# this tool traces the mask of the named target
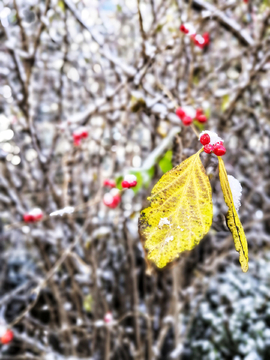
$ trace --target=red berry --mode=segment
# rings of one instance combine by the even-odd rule
[[[137,177],[133,174],[126,174],[122,182],[122,187],[124,188],[128,188],[135,187],[137,184]]]
[[[103,198],[103,201],[104,205],[113,209],[117,207],[121,200],[121,195],[120,197],[119,190],[117,189],[112,189],[110,192],[105,194]]]
[[[214,145],[214,150],[212,151],[216,154],[215,155],[219,156],[223,156],[226,152],[226,148],[223,145],[217,144]]]
[[[203,35],[197,34],[192,35],[191,38],[194,42],[194,44],[202,49],[203,48],[209,44],[210,40],[209,33],[204,33]]]
[[[23,215],[23,221],[28,223],[35,222],[42,219],[43,218],[43,214],[40,210],[40,212],[32,211]]]
[[[115,188],[116,186],[116,184],[114,180],[106,179],[105,179],[103,184],[105,184],[103,185],[111,188]]]
[[[210,42],[210,38],[209,33],[205,33],[204,32],[203,37],[205,41],[205,42],[204,46],[208,45]]]
[[[184,116],[185,118],[185,113],[183,109],[179,107],[178,109],[177,107],[176,114],[181,120],[183,120]]]
[[[111,312],[107,312],[104,317],[104,322],[107,323],[111,323],[113,320],[113,316]]]
[[[204,42],[204,40],[200,34],[193,34],[191,37],[191,38],[194,42],[195,45],[201,48],[203,48],[205,40]]]
[[[180,29],[180,31],[186,34],[190,33],[189,32],[189,31],[185,26],[184,24],[181,24]]]
[[[185,116],[182,120],[182,121],[185,126],[189,126],[192,122],[193,121],[191,117],[187,116]]]
[[[121,184],[123,188],[129,188],[129,182],[127,181],[122,181],[122,184]]]
[[[3,336],[1,338],[1,343],[3,344],[7,344],[13,340],[14,336],[13,332],[11,331],[13,330],[7,330]]]
[[[73,140],[74,146],[79,146],[81,143],[81,134],[77,132],[74,132],[73,135]]]
[[[125,188],[131,188],[136,186],[137,185],[137,181],[130,181],[132,182],[127,181],[123,180],[125,181],[122,181],[122,187]]]
[[[88,137],[88,132],[86,128],[82,127],[83,128],[80,128],[73,132],[73,141],[75,146],[79,146],[81,144],[81,140]]]
[[[24,214],[23,217],[23,221],[26,222],[34,222],[34,216],[29,214]]]
[[[43,218],[43,214],[41,209],[37,208],[34,208],[29,212],[23,215],[23,220],[28,223],[35,222],[42,219]]]
[[[214,146],[217,145],[222,145],[223,147],[223,142],[221,141],[219,141],[215,143]]]
[[[196,114],[195,118],[198,119],[199,116],[202,115],[203,115],[203,110],[202,109],[198,109],[196,110]]]
[[[43,218],[43,214],[41,213],[34,215],[34,221],[37,221],[42,219]]]
[[[81,142],[81,139],[78,139],[74,140],[74,146],[80,146]]]
[[[123,180],[125,181],[122,181],[122,187],[125,188],[131,188],[136,186],[137,185],[137,181],[130,181],[132,182],[127,181]]]
[[[118,195],[116,195],[113,197],[113,201],[111,205],[108,207],[115,208],[116,208],[120,202],[121,201],[121,197],[118,193]]]
[[[214,146],[210,144],[208,144],[204,146],[204,153],[205,151],[208,155],[209,154],[214,150]]]
[[[81,138],[87,138],[88,136],[88,131],[87,130],[83,130],[80,135],[81,135]]]
[[[200,123],[204,123],[207,122],[207,117],[206,116],[202,114],[203,115],[199,115],[197,118],[197,119]]]
[[[200,137],[200,141],[202,145],[208,145],[210,142],[210,136],[206,133],[204,134]]]
[[[80,140],[81,138],[81,134],[77,132],[74,132],[73,135],[73,140],[75,141],[76,140]]]

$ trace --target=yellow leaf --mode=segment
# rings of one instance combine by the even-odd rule
[[[212,222],[213,211],[212,206],[211,186],[199,156],[203,149],[202,149],[171,170],[164,174],[157,184],[153,188],[150,199],[150,206],[142,211],[139,223],[140,231],[143,240],[145,241],[144,246],[148,254],[148,259],[153,261],[160,269],[178,257],[180,253],[186,250],[190,250],[199,243],[203,236],[208,232]]]
[[[218,157],[219,163],[219,175],[222,189],[225,201],[229,209],[227,215],[227,221],[228,227],[231,232],[234,240],[236,251],[240,252],[239,253],[239,259],[243,272],[246,272],[248,269],[248,247],[246,237],[241,223],[234,205],[233,198],[228,179],[227,173],[225,168],[224,163],[221,157]]]

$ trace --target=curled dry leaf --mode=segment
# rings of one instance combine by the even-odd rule
[[[246,238],[243,227],[237,213],[234,202],[233,197],[224,163],[221,157],[218,157],[219,163],[219,175],[222,189],[225,201],[229,209],[227,215],[227,223],[228,227],[232,234],[234,241],[236,250],[239,252],[239,259],[243,272],[246,272],[248,269],[248,247]]]

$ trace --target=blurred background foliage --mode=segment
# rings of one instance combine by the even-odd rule
[[[14,333],[14,341],[0,347],[0,359],[102,359],[265,360],[270,358],[270,310],[269,306],[270,244],[270,37],[270,1],[214,0],[0,0],[0,244],[0,325],[11,328]],[[242,205],[239,212],[248,240],[250,255],[250,270],[243,275],[224,216],[227,211],[219,185],[216,156],[203,154],[202,158],[213,189],[214,216],[212,229],[197,247],[166,269],[147,276],[143,248],[139,238],[137,224],[140,211],[145,207],[152,187],[163,174],[199,149],[200,143],[189,127],[183,127],[175,112],[175,104],[202,108],[209,119],[206,124],[196,123],[197,131],[208,129],[216,132],[224,139],[227,150],[224,159],[228,173],[236,177],[243,186]],[[118,188],[127,173],[136,174],[138,182],[137,186],[122,193],[120,206],[111,210],[102,203],[103,196],[110,190],[103,186],[104,178],[114,179]],[[198,33],[209,33],[210,44],[202,49],[194,45],[190,38],[179,31],[180,23],[191,23]],[[43,220],[32,224],[22,222],[24,214],[37,207],[43,210]],[[72,133],[84,125],[89,135],[79,146],[74,146]],[[68,206],[74,208],[70,214],[55,217],[48,214]]]

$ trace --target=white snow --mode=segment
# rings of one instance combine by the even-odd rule
[[[164,225],[170,225],[170,220],[169,222],[168,218],[161,218],[159,222],[158,228],[159,226],[159,228],[163,226]]]
[[[105,193],[107,194],[104,194],[103,200],[105,204],[112,204],[114,200],[113,197],[114,196],[110,193]]]
[[[205,40],[200,34],[197,34],[195,37],[195,38],[200,44],[204,44]]]
[[[178,344],[176,348],[171,352],[170,357],[172,359],[178,359],[181,354],[182,354],[184,346],[183,348],[183,344],[179,343],[181,344]]]
[[[124,181],[130,182],[137,181],[137,177],[135,175],[131,174],[128,174],[124,176]]]
[[[50,212],[50,216],[56,216],[58,215],[63,216],[65,214],[70,214],[74,212],[74,207],[68,206],[62,209],[57,210],[51,213]]]
[[[0,335],[1,337],[6,333],[7,329],[7,328],[4,324],[0,324]]]
[[[29,213],[29,214],[34,215],[42,214],[42,210],[39,208],[36,208],[32,209]]]
[[[196,109],[195,111],[194,107],[190,106],[183,106],[182,108],[186,115],[192,118],[193,119],[195,118],[196,114]]]
[[[233,198],[233,200],[237,213],[241,205],[242,187],[240,183],[237,179],[230,175],[228,175],[228,179],[232,194]]]
[[[184,23],[185,28],[189,31],[188,35],[191,35],[196,34],[196,29],[192,23]]]
[[[119,189],[115,188],[111,189],[109,194],[113,197],[119,194],[120,193]]]
[[[165,243],[169,243],[168,242],[173,240],[174,236],[171,236],[165,239]]]
[[[224,140],[218,136],[215,132],[209,131],[208,130],[206,131],[201,132],[199,136],[199,141],[201,137],[204,134],[208,134],[210,137],[210,144],[213,145],[220,141],[223,142]]]

